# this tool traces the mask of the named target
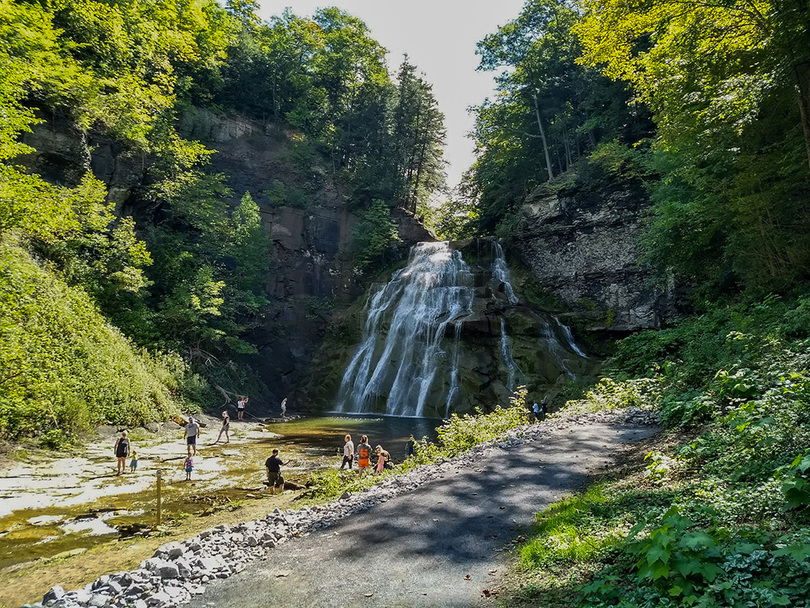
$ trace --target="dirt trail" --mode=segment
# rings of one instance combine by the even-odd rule
[[[425,483],[420,488],[342,520],[331,527],[287,542],[269,553],[267,560],[251,564],[241,573],[207,586],[205,593],[192,601],[191,606],[237,607],[254,606],[327,607],[356,605],[390,607],[495,605],[495,600],[482,597],[482,590],[496,588],[508,564],[512,541],[532,524],[536,512],[584,485],[589,475],[610,464],[624,445],[650,437],[656,429],[647,425],[563,424],[534,440],[508,448],[490,447],[477,463],[452,462],[442,465],[442,477]]]

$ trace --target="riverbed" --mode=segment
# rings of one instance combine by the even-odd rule
[[[129,434],[138,457],[138,470],[117,477],[112,448],[118,432],[108,428],[78,456],[28,458],[23,454],[4,470],[0,479],[0,569],[43,558],[69,554],[130,537],[154,533],[157,523],[156,472],[161,471],[162,524],[170,524],[191,517],[203,517],[245,501],[269,500],[268,508],[272,510],[274,497],[264,486],[264,461],[276,447],[287,464],[284,470],[286,479],[304,485],[312,471],[340,465],[343,436],[348,432],[358,444],[360,434],[368,434],[372,445],[382,444],[397,462],[404,459],[407,436],[434,438],[438,420],[328,416],[262,420],[232,421],[230,443],[215,443],[220,423],[209,417],[200,439],[191,481],[186,481],[183,466],[187,451],[182,428],[169,422],[156,433],[134,428]]]

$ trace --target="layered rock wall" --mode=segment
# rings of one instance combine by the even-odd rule
[[[588,320],[592,329],[625,332],[659,327],[675,313],[675,297],[671,286],[660,286],[649,269],[642,264],[639,240],[643,232],[643,214],[649,203],[643,195],[626,190],[579,196],[554,195],[530,199],[524,204],[513,251],[542,287],[550,291],[566,306],[579,311],[580,318]]]

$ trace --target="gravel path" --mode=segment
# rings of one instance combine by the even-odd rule
[[[203,594],[193,599],[191,606],[239,607],[250,606],[329,607],[354,605],[369,607],[472,606],[483,601],[482,591],[496,586],[506,564],[507,550],[522,528],[532,523],[536,512],[586,483],[588,473],[608,464],[622,445],[651,436],[656,428],[646,425],[589,422],[535,430],[533,439],[485,447],[471,455],[441,465],[436,476],[407,494],[400,494],[325,529],[292,540],[238,574],[209,585]]]
[[[183,542],[164,545],[137,570],[103,576],[81,589],[67,592],[57,585],[43,599],[42,604],[56,608],[112,607],[165,608],[187,604],[193,607],[237,608],[267,606],[314,608],[357,605],[372,607],[470,606],[495,604],[482,591],[496,588],[507,566],[511,544],[533,522],[535,513],[586,483],[588,475],[608,465],[624,445],[652,436],[656,430],[653,414],[630,410],[550,420],[513,430],[502,442],[479,445],[464,455],[442,463],[426,465],[402,475],[390,477],[366,491],[346,496],[327,505],[286,511],[275,510],[262,519],[213,528]]]

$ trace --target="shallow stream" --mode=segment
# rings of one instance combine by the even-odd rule
[[[407,436],[435,438],[437,420],[423,419],[332,417],[304,418],[267,422],[232,422],[230,444],[214,444],[218,428],[212,424],[200,437],[191,481],[186,481],[183,467],[186,449],[182,428],[158,438],[137,429],[130,434],[138,459],[137,471],[117,476],[111,441],[104,440],[88,447],[83,456],[57,459],[32,464],[22,461],[5,471],[0,479],[0,569],[20,563],[79,551],[123,537],[146,533],[156,525],[156,471],[162,472],[162,520],[170,522],[193,516],[204,516],[219,508],[248,500],[273,499],[263,484],[265,477],[264,462],[275,446],[288,464],[283,468],[286,480],[304,484],[312,471],[340,465],[344,434],[349,433],[357,444],[361,434],[367,434],[372,445],[382,444],[396,462],[404,459]]]

